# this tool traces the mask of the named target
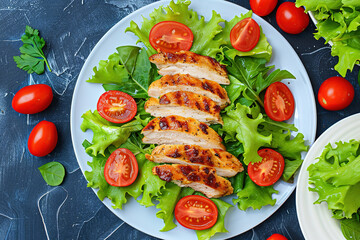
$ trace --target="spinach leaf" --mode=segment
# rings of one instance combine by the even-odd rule
[[[340,220],[341,225],[341,229],[344,236],[347,240],[360,240],[360,223],[357,219],[353,217],[352,219],[344,219]]]
[[[63,165],[58,162],[50,162],[46,164],[41,166],[38,168],[41,174],[48,185],[53,186],[57,186],[61,184],[64,178],[65,174],[65,170],[63,166]]]

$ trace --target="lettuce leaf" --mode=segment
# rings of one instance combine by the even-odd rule
[[[359,141],[352,140],[346,143],[340,142],[336,143],[337,147],[333,147],[329,144],[327,145],[316,163],[310,165],[307,170],[309,171],[309,184],[315,186],[309,188],[310,191],[317,192],[319,196],[315,203],[316,204],[326,201],[329,209],[333,211],[336,218],[351,218],[353,214],[357,212],[360,207],[360,200],[359,196],[360,188],[360,181],[359,177],[360,165],[360,156],[358,156],[359,148]]]
[[[250,207],[254,209],[254,210],[259,209],[260,209],[264,206],[269,205],[274,206],[276,202],[276,199],[273,199],[272,196],[273,193],[279,193],[273,187],[273,186],[262,187],[257,185],[252,181],[248,175],[247,175],[245,179],[245,184],[243,189],[236,194],[238,198],[234,198],[233,201],[234,204],[237,204],[239,209],[244,211]]]
[[[157,52],[151,45],[149,41],[149,33],[153,26],[158,23],[164,21],[176,21],[184,24],[190,28],[194,36],[193,43],[190,51],[215,58],[217,54],[221,52],[220,46],[226,42],[221,38],[215,38],[216,35],[222,31],[222,27],[218,25],[224,21],[219,14],[214,11],[213,10],[211,19],[207,22],[205,20],[203,16],[199,16],[197,12],[189,9],[190,1],[186,1],[182,0],[177,2],[171,1],[168,6],[161,6],[150,13],[149,19],[143,17],[143,21],[141,28],[133,21],[131,21],[130,25],[126,30],[126,32],[132,32],[139,38],[138,42],[142,42],[146,47],[149,55],[156,54]]]

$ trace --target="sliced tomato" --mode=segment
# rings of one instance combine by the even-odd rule
[[[134,155],[130,150],[123,148],[119,148],[112,153],[108,159],[105,165],[104,169],[104,173],[105,179],[110,185],[122,187],[131,185],[136,179],[138,174],[138,164],[136,159]]]
[[[283,156],[279,153],[272,149],[266,148],[267,149],[262,149],[258,151],[259,156],[262,157],[262,161],[255,163],[250,163],[248,166],[248,172],[249,176],[256,185],[263,186],[269,186],[273,184],[280,179],[284,169],[284,165],[285,165]]]
[[[164,21],[158,23],[154,25],[150,32],[149,37],[149,41],[151,45],[155,50],[159,50],[163,52],[177,52],[183,50],[190,50],[192,45],[194,36],[190,28],[183,24],[178,22],[172,21]]]
[[[216,206],[214,202],[207,198],[202,196],[196,195],[190,195],[180,199],[176,205],[175,210],[175,217],[178,222],[183,226],[190,229],[198,230],[202,230],[207,229],[211,227],[216,223],[218,215],[218,211]]]
[[[232,46],[236,49],[240,51],[245,52],[252,50],[257,44],[259,40],[260,36],[260,28],[256,21],[251,18],[245,18],[236,24],[232,29],[230,33],[230,39]]]
[[[266,114],[273,120],[278,121],[282,121],[290,119],[293,114],[295,106],[294,105],[294,98],[289,88],[283,83],[279,82],[273,83],[267,88],[264,99],[264,106]]]
[[[99,99],[97,105],[97,110],[100,115],[107,120],[114,123],[124,123],[130,121],[136,115],[137,109],[137,105],[134,99],[129,95],[123,92],[114,90],[110,90],[102,94]]]

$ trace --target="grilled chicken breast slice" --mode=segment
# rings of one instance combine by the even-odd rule
[[[172,115],[178,115],[184,117],[189,117],[194,118],[200,121],[209,124],[224,124],[220,115],[221,107],[209,98],[192,92],[176,91],[178,92],[170,92],[163,95],[158,99],[156,98],[150,98],[145,104],[145,111],[156,117],[164,117]]]
[[[206,79],[214,81],[220,84],[224,84],[226,85],[230,84],[225,66],[221,64],[214,59],[210,57],[201,55],[188,51],[182,51],[174,53],[163,53],[163,52],[150,56],[149,60],[153,63],[156,64],[159,69],[159,74],[164,75],[184,74],[188,74],[194,77],[201,79]]]
[[[222,143],[222,139],[214,130],[204,123],[202,123],[195,119],[191,118],[186,118],[179,116],[173,115],[166,117],[156,118],[152,120],[146,125],[142,131],[143,136],[144,134],[143,142],[151,144],[174,144],[197,145],[207,148],[226,149]]]
[[[233,188],[228,180],[224,178],[217,175],[215,170],[216,169],[202,166],[195,166],[176,164],[171,165],[161,165],[153,167],[153,174],[158,175],[160,179],[167,181],[171,181],[175,183],[181,187],[190,187],[197,191],[198,191],[210,198],[218,198],[224,196],[229,195],[233,193]]]
[[[158,163],[169,163],[182,164],[202,166],[211,167],[216,169],[216,173],[220,176],[231,177],[244,170],[244,169],[240,161],[233,155],[223,150],[219,149],[206,149],[196,145],[160,145],[155,148],[150,155],[146,153],[146,158],[151,161]]]
[[[198,94],[203,95],[211,99],[218,105],[222,108],[226,107],[230,102],[226,90],[220,86],[217,82],[205,79],[201,80],[193,77],[188,74],[177,74],[173,75],[165,75],[160,79],[155,81],[149,86],[148,93],[149,97],[159,98],[160,96],[170,92],[181,91],[193,92]]]

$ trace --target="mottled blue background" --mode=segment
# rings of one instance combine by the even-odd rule
[[[87,182],[79,169],[72,147],[70,133],[70,104],[77,77],[87,57],[100,38],[118,21],[135,10],[154,1],[154,0],[38,0],[0,0],[0,154],[0,240],[7,239],[155,239],[134,229],[115,216],[104,206],[91,189],[86,187]],[[283,36],[288,40],[300,57],[309,73],[315,96],[320,85],[326,78],[337,75],[333,68],[337,60],[330,55],[330,47],[321,40],[317,41],[312,37],[315,27],[311,22],[306,31],[298,35],[290,35],[282,32]],[[19,47],[23,44],[20,40],[27,24],[39,30],[47,44],[45,51],[53,71],[41,75],[29,74],[17,68],[12,56],[19,55]],[[296,215],[294,192],[281,208],[262,224],[233,239],[265,239],[275,232],[280,233],[293,240],[303,239]],[[33,83],[44,83],[53,87],[54,99],[50,107],[43,112],[32,115],[23,115],[16,112],[11,108],[11,101],[14,95],[20,88]],[[28,151],[26,144],[31,129],[41,120],[49,120],[56,124],[59,135],[58,145],[50,155],[41,158],[33,157]],[[359,67],[355,67],[354,71],[346,77],[355,87],[355,99],[348,109],[335,112],[324,111],[317,103],[318,113],[317,136],[334,123],[345,117],[360,112],[359,87],[357,81]],[[53,160],[61,162],[66,167],[66,178],[60,187],[50,187],[43,180],[37,168],[46,163]],[[275,20],[275,11],[264,19],[279,30]],[[231,1],[249,9],[249,1]]]

